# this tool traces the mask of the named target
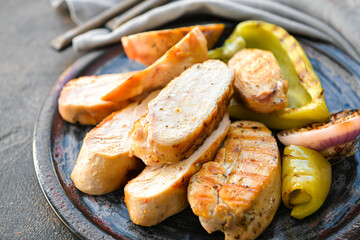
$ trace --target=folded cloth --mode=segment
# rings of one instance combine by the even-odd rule
[[[121,37],[143,31],[153,29],[170,21],[175,20],[185,15],[203,13],[230,19],[237,21],[250,20],[261,20],[273,23],[287,29],[290,33],[317,39],[331,43],[344,51],[356,60],[360,62],[360,40],[359,31],[350,35],[348,31],[337,31],[327,23],[336,24],[342,26],[341,22],[348,24],[345,16],[337,21],[333,21],[334,15],[338,13],[334,10],[331,15],[321,14],[323,7],[312,8],[310,0],[299,1],[293,0],[225,0],[221,1],[213,0],[182,0],[172,2],[163,6],[154,9],[127,22],[112,32],[94,30],[83,34],[73,39],[73,46],[76,51],[85,51],[121,41]],[[357,20],[351,25],[358,29],[360,22],[359,14],[351,18]],[[317,0],[317,5],[321,2],[328,6],[333,6],[326,0]],[[294,5],[297,9],[276,1],[282,1]],[[322,15],[322,20],[313,16]],[[68,1],[81,1],[79,0],[65,0]],[[338,0],[334,2],[342,2],[342,0]],[[311,13],[311,16],[303,11]],[[349,28],[348,25],[342,29]]]
[[[105,10],[113,6],[123,0],[67,0],[50,0],[52,7],[56,9],[62,9],[66,8],[70,11],[70,16],[74,23],[79,24],[83,23],[99,14]]]
[[[344,37],[348,39],[350,43],[354,46],[358,53],[360,50],[360,0],[316,0],[318,1],[310,0],[275,0],[281,2],[306,13],[319,19],[325,22],[334,28],[341,33]]]

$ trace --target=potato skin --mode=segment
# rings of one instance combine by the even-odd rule
[[[122,44],[127,55],[130,59],[140,61],[138,62],[142,63],[147,66],[152,64],[161,57],[172,47],[178,42],[189,32],[196,27],[198,27],[204,35],[206,37],[208,50],[214,46],[226,26],[223,24],[209,24],[207,25],[199,25],[179,28],[145,32],[123,37],[121,39]]]

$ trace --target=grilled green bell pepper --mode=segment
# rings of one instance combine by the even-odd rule
[[[286,109],[267,114],[256,113],[246,108],[234,99],[232,99],[229,108],[230,115],[235,118],[253,120],[262,122],[271,128],[280,129],[294,128],[303,126],[313,122],[322,122],[328,120],[330,116],[324,99],[323,92],[320,81],[313,69],[311,64],[304,51],[296,39],[289,34],[286,30],[275,25],[269,23],[258,21],[246,21],[237,25],[235,30],[225,43],[221,50],[216,49],[208,54],[211,57],[227,60],[243,46],[235,41],[241,42],[245,40],[247,48],[256,48],[271,51],[277,60],[283,72],[285,79],[289,81],[289,88],[287,95],[289,105]],[[233,41],[235,46],[229,47]],[[234,51],[230,54],[232,48]]]
[[[324,202],[330,189],[331,181],[331,165],[321,154],[314,150],[309,149],[305,147],[291,145],[285,148],[282,164],[282,199],[285,206],[292,209],[291,216],[298,219],[302,219],[310,215],[319,209]]]
[[[227,61],[237,52],[242,49],[246,47],[246,43],[244,39],[238,34],[237,35],[236,30],[235,30],[227,40],[225,40],[224,44],[222,47],[214,49],[209,51],[209,57],[215,59],[220,59],[225,62],[229,62]]]

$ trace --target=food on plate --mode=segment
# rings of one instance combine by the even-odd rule
[[[229,68],[235,70],[235,78],[234,89],[242,104],[249,109],[255,112],[262,113],[268,113],[286,108],[288,104],[286,93],[288,89],[288,81],[284,79],[283,73],[272,52],[258,49],[243,49],[238,52],[229,60],[228,64]]]
[[[224,23],[147,32],[123,37],[122,42],[128,57],[150,66],[141,71],[117,74],[84,77],[70,81],[64,88],[59,98],[59,111],[63,118],[71,123],[94,124],[101,123],[86,135],[71,177],[76,187],[86,194],[101,195],[116,190],[130,180],[124,188],[125,200],[131,220],[138,225],[152,226],[181,211],[189,204],[207,232],[222,231],[227,239],[253,239],[259,236],[272,221],[282,199],[286,207],[292,208],[291,216],[301,220],[318,210],[326,199],[331,183],[331,165],[321,154],[327,157],[353,154],[360,134],[360,110],[345,110],[330,117],[324,98],[320,82],[299,43],[283,29],[275,25],[259,21],[246,21],[239,24],[221,48],[207,52],[215,43],[224,29]],[[285,148],[282,174],[279,153],[276,141],[267,127],[285,129],[302,127],[310,123],[307,127],[283,131],[278,134],[279,140],[286,145],[292,145]],[[230,124],[228,109],[231,117],[244,119]],[[238,98],[232,98],[234,87]],[[223,60],[208,60],[209,56]],[[164,88],[152,93],[145,98],[150,91]],[[139,176],[129,180],[142,170]]]
[[[350,110],[348,109],[332,114],[329,122],[325,123],[314,123],[302,128],[285,130],[282,131],[277,134],[279,141],[281,142],[286,146],[292,145],[303,146],[320,152],[325,158],[330,158],[347,155],[348,157],[354,153],[353,149],[357,142],[360,131],[360,110]]]
[[[88,133],[84,140],[76,163],[71,175],[71,178],[78,189],[83,192],[94,195],[102,195],[114,191],[124,184],[132,177],[143,169],[143,163],[138,158],[128,156],[130,150],[128,133],[136,120],[145,114],[147,105],[150,100],[156,97],[159,91],[152,93],[141,102],[135,102],[123,109],[110,115],[106,118],[97,126]]]
[[[137,72],[129,72],[127,73],[112,74],[96,76],[85,76],[69,81],[62,89],[58,102],[59,112],[63,119],[71,123],[79,123],[85,125],[96,125],[113,112],[119,110],[128,105],[132,101],[128,100],[119,102],[114,102],[101,100],[101,97],[108,92],[131,76]]]
[[[217,48],[209,51],[209,58],[215,59],[219,59],[225,62],[228,62],[231,57],[236,53],[242,49],[246,47],[246,43],[244,39],[238,34],[237,33],[235,28],[235,31],[230,35],[228,39],[226,39],[222,47]]]
[[[199,147],[218,125],[227,110],[228,104],[233,92],[234,73],[222,62],[218,60],[209,60],[201,64],[195,64],[169,83],[154,100],[149,103],[147,113],[136,122],[131,133],[132,144],[130,154],[139,157],[147,165],[153,165],[167,163],[176,163],[188,157]]]
[[[217,151],[224,139],[229,129],[230,125],[229,115],[227,112],[219,125],[198,149],[188,158],[176,164],[161,164],[153,166],[148,166],[142,171],[140,175],[133,179],[126,185],[124,190],[125,194],[125,200],[129,213],[131,219],[134,223],[145,226],[152,226],[177,213],[184,209],[188,206],[187,195],[187,189],[190,177],[195,173],[200,170],[202,164],[209,161],[213,160]]]
[[[122,101],[138,95],[146,91],[157,89],[163,87],[170,82],[173,78],[178,76],[186,69],[196,63],[200,63],[208,59],[207,46],[207,42],[205,37],[199,28],[196,27],[188,33],[185,37],[169,50],[159,59],[149,67],[133,75],[102,97],[103,100],[116,101]]]
[[[191,208],[195,215],[199,216],[200,221],[205,230],[210,233],[220,230],[224,232],[226,239],[253,239],[260,235],[272,220],[278,208],[281,201],[280,186],[281,188],[281,168],[279,156],[279,152],[276,141],[267,127],[261,123],[250,121],[239,121],[231,124],[229,132],[222,147],[218,152],[216,156],[215,161],[206,163],[202,166],[201,170],[190,179],[188,190],[188,198]]]
[[[312,214],[318,210],[324,202],[330,189],[331,181],[331,165],[321,154],[314,150],[299,146],[290,145],[285,148],[284,153],[282,167],[282,199],[285,206],[292,209],[291,216],[298,219],[302,219]]]
[[[121,41],[126,54],[130,59],[138,61],[148,66],[153,63],[163,55],[174,45],[179,41],[189,32],[194,28],[197,27],[202,31],[207,40],[207,46],[210,50],[215,44],[225,28],[225,24],[209,24],[207,25],[199,25],[179,28],[145,32],[135,34],[128,36],[122,37]]]
[[[246,119],[264,122],[269,128],[282,129],[300,127],[313,122],[322,122],[328,120],[329,114],[323,95],[323,90],[319,79],[316,75],[304,51],[296,39],[287,33],[284,29],[269,23],[258,21],[244,21],[237,26],[231,37],[236,40],[235,35],[241,37],[245,40],[247,48],[255,48],[270,51],[273,53],[281,68],[284,74],[285,79],[289,81],[289,87],[287,95],[289,106],[283,110],[278,111],[268,114],[263,114],[254,112],[247,109],[241,104],[234,99],[231,102],[229,108],[230,116],[240,119]]]

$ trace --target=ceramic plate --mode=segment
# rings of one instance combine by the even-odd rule
[[[84,75],[114,73],[125,72],[144,68],[144,66],[127,58],[120,45],[98,51],[87,54],[74,63],[59,79],[44,102],[37,121],[34,134],[34,163],[38,179],[45,196],[54,211],[69,229],[79,237],[87,239],[108,239],[112,238],[127,239],[223,239],[224,235],[220,231],[210,235],[202,228],[197,217],[191,213],[190,207],[153,227],[142,227],[131,222],[124,200],[124,194],[123,189],[101,196],[93,196],[85,194],[77,190],[69,177],[74,166],[85,135],[92,127],[69,124],[60,117],[57,106],[57,100],[63,86],[70,80]],[[290,211],[281,205],[269,227],[260,235],[259,239],[335,239],[354,238],[360,234],[360,185],[359,166],[360,156],[358,152],[357,154],[333,166],[332,186],[328,198],[322,207],[313,215],[301,221],[290,217]],[[360,108],[360,65],[339,50],[330,45],[298,38],[303,46],[325,90],[325,99],[331,112],[349,108]],[[193,18],[171,23],[163,28],[205,23],[201,20]],[[222,19],[207,18],[206,23],[213,22],[225,22],[227,26],[223,39],[231,32],[236,24]]]

